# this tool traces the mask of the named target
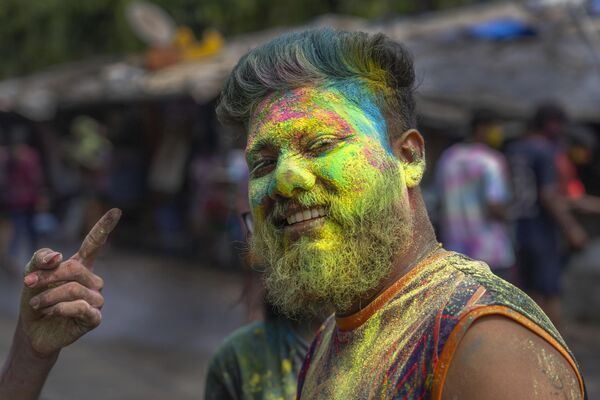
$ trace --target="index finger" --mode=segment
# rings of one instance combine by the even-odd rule
[[[88,268],[91,268],[93,262],[99,251],[106,241],[109,235],[116,226],[122,214],[121,210],[114,208],[106,213],[93,227],[83,241],[81,247],[72,258],[79,261]]]

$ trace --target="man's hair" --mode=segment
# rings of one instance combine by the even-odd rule
[[[260,102],[274,92],[285,91],[307,86],[334,86],[338,84],[343,87],[348,83],[357,83],[368,92],[386,120],[389,134],[399,128],[401,132],[416,126],[415,105],[413,94],[415,77],[412,58],[403,46],[382,34],[369,34],[362,32],[347,32],[328,29],[314,29],[301,32],[284,34],[263,45],[252,50],[242,57],[225,83],[217,109],[217,116],[222,123],[247,127],[253,114]],[[360,101],[352,98],[352,93],[341,92],[351,101]]]
[[[490,124],[498,121],[499,119],[498,115],[493,111],[489,109],[485,108],[480,108],[474,110],[471,116],[470,125],[472,135],[476,129],[482,125]]]
[[[532,127],[536,129],[540,130],[545,128],[547,123],[551,121],[567,122],[567,115],[563,107],[557,103],[551,102],[540,104],[534,113],[531,123]]]

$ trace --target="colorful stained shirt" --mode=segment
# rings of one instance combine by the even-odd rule
[[[445,376],[458,344],[470,325],[478,318],[489,315],[501,315],[523,325],[544,339],[563,354],[576,371],[583,391],[583,384],[573,357],[560,335],[539,307],[521,291],[493,274],[486,264],[454,252],[440,251],[412,269],[366,307],[354,315],[342,318],[331,317],[323,326],[311,346],[299,377],[299,398],[315,400],[378,399],[441,399]]]
[[[508,204],[510,197],[506,162],[502,154],[483,144],[477,143],[460,143],[449,148],[442,155],[436,168],[436,187],[440,203],[440,237],[446,248],[485,262],[494,269],[511,267],[514,263],[514,252],[509,230],[505,222],[492,218],[488,210],[488,204]]]
[[[296,400],[297,377],[309,345],[296,332],[290,322],[282,319],[274,319],[264,322],[257,322],[241,328],[228,337],[218,350],[210,364],[205,389],[205,400]]]

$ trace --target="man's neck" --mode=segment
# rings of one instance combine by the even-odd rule
[[[392,261],[392,267],[390,272],[381,282],[377,287],[360,298],[347,310],[335,312],[340,317],[351,315],[359,311],[369,304],[399,279],[410,271],[423,260],[434,254],[440,247],[426,211],[426,209],[420,193],[416,193],[411,200],[414,205],[413,209],[414,215],[412,226],[412,234],[410,238],[410,244],[404,247],[403,251],[399,252]]]

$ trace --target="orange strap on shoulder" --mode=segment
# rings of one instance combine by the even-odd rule
[[[584,395],[584,387],[583,380],[580,374],[573,358],[559,342],[547,332],[528,318],[506,306],[498,305],[486,306],[476,308],[464,315],[453,330],[446,342],[435,371],[432,386],[432,400],[441,400],[444,386],[448,371],[453,357],[460,342],[469,326],[477,319],[484,316],[497,315],[502,315],[520,324],[545,340],[559,352],[568,362],[575,372],[578,379],[582,395]]]

